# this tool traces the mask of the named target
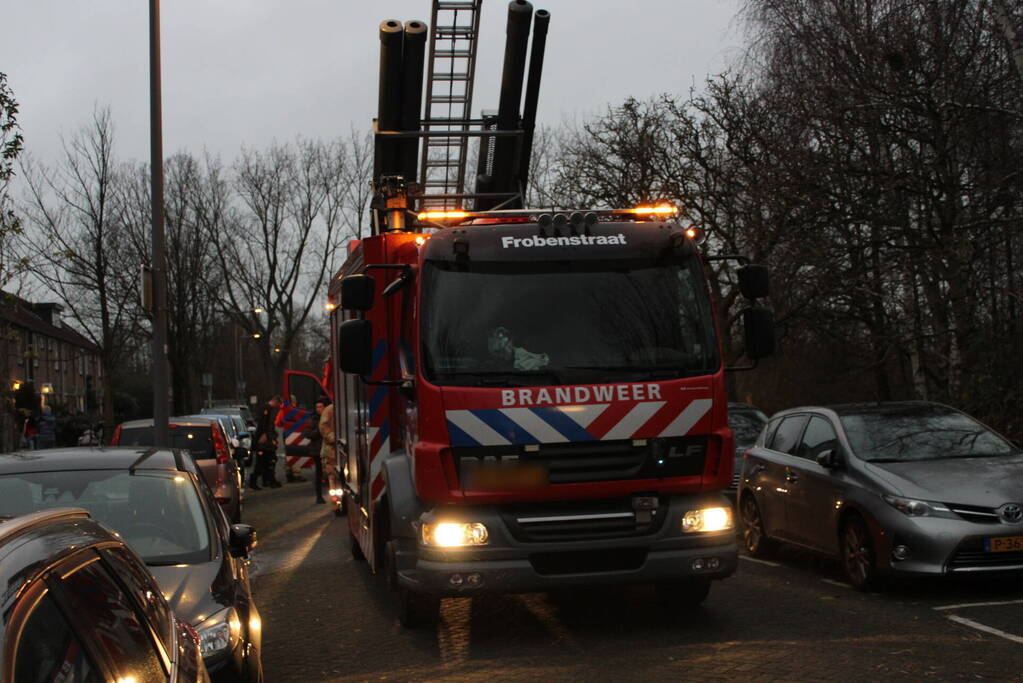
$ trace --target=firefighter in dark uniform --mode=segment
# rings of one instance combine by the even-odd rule
[[[302,436],[309,440],[308,452],[313,459],[315,468],[314,487],[317,505],[327,503],[323,496],[323,484],[324,474],[320,455],[323,444],[323,437],[320,430],[320,419],[326,406],[330,405],[330,399],[322,396],[317,399],[315,406],[315,413],[311,416],[308,424],[302,432]]]
[[[280,396],[272,396],[259,412],[255,434],[253,438],[254,460],[254,467],[249,479],[249,489],[260,490],[258,483],[261,478],[263,486],[274,488],[282,486],[275,478],[274,467],[276,459],[277,435],[274,418],[281,403]]]

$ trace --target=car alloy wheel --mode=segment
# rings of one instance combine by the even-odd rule
[[[843,567],[847,578],[854,587],[860,590],[866,590],[873,586],[875,576],[873,544],[866,523],[859,517],[854,516],[848,519],[843,527],[842,540],[842,555]]]
[[[765,532],[763,520],[756,502],[752,495],[745,495],[742,500],[741,508],[743,525],[743,537],[745,549],[752,555],[759,556],[768,555],[775,547],[772,539],[768,538]]]

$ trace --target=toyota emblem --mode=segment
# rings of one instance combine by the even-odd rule
[[[1012,523],[1018,523],[1023,520],[1023,504],[1017,503],[1007,503],[1000,507],[998,511],[1001,517],[1005,522]]]

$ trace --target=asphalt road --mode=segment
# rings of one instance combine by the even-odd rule
[[[247,495],[244,521],[258,526],[259,546],[254,554],[256,598],[264,621],[264,664],[268,683],[364,680],[542,681],[677,680],[936,680],[1023,680],[1023,581],[924,582],[900,583],[880,593],[860,594],[842,583],[837,565],[805,553],[783,550],[771,563],[744,557],[736,576],[715,584],[705,605],[683,614],[667,612],[649,587],[591,590],[559,595],[530,594],[444,600],[438,626],[411,632],[400,627],[385,582],[349,557],[346,521],[313,502],[312,484],[302,482]]]

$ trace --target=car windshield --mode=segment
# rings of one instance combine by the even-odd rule
[[[683,262],[660,260],[615,261],[470,263],[426,262],[423,300],[430,303],[425,315],[423,341],[424,370],[428,378],[440,384],[471,385],[551,385],[651,379],[698,375],[714,372],[719,365],[710,306],[698,260]]]
[[[755,443],[764,425],[767,421],[767,417],[762,412],[729,412],[728,417],[729,427],[733,430],[735,438],[736,445],[751,445]]]
[[[134,474],[121,470],[74,470],[70,471],[22,473],[0,476],[0,516],[8,517],[56,507],[80,507],[89,511],[92,517],[120,534],[127,544],[150,565],[186,564],[209,561],[211,557],[210,539],[203,509],[194,486],[187,477],[179,473],[138,471]]]
[[[209,424],[188,426],[171,425],[169,430],[171,441],[170,447],[190,450],[195,459],[208,459],[216,457],[212,439],[211,429]],[[153,426],[140,426],[138,427],[122,427],[118,442],[119,446],[154,446]]]
[[[965,415],[941,406],[915,406],[902,411],[882,411],[839,415],[854,454],[869,462],[892,462],[1010,455],[1018,451],[1012,445],[980,423]]]

